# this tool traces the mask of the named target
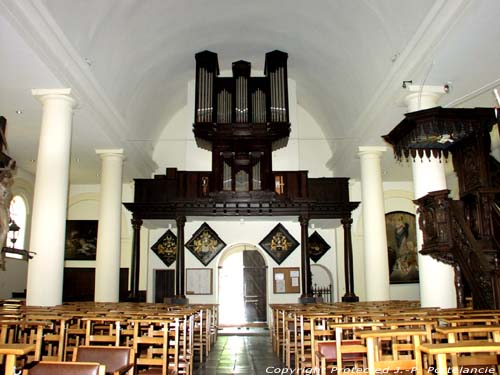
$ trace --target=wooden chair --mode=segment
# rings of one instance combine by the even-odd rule
[[[448,344],[459,343],[464,345],[473,344],[480,341],[500,343],[500,326],[488,324],[476,325],[460,325],[460,324],[448,327],[440,327],[436,328],[436,331],[446,336]],[[456,368],[461,367],[492,367],[497,366],[498,363],[496,354],[480,352],[464,355],[457,353],[450,353],[451,363],[452,367]]]
[[[421,342],[425,340],[426,334],[425,330],[411,329],[389,330],[380,330],[364,331],[358,334],[360,338],[365,339],[367,350],[367,358],[369,375],[375,375],[380,372],[380,368],[389,371],[400,371],[409,370],[418,375],[422,375],[423,371],[422,358],[419,351]],[[386,347],[387,352],[383,352],[382,343],[385,340],[390,340],[392,344],[390,347]]]
[[[74,348],[85,344],[86,328],[86,321],[83,320],[86,314],[80,311],[69,314],[66,312],[61,315],[68,317],[68,326],[66,330],[66,334],[64,348],[64,352],[63,356],[64,360],[72,359],[72,355]]]
[[[336,365],[338,372],[342,372],[346,367],[358,369],[360,365],[364,368],[368,367],[366,361],[367,351],[366,346],[360,336],[362,332],[370,331],[378,329],[382,326],[382,323],[376,322],[362,321],[364,322],[342,323],[335,325],[336,347]]]
[[[106,366],[106,374],[113,375],[121,375],[125,374],[132,375],[134,374],[134,352],[132,348],[126,347],[98,346],[80,346],[75,348],[72,358],[73,362],[98,362]]]
[[[71,362],[49,361],[43,362],[43,361],[37,364],[30,369],[23,371],[23,375],[69,375],[67,374],[76,375],[105,375],[105,366],[98,363]]]
[[[210,313],[210,309],[200,308],[194,317],[194,335],[193,348],[194,354],[198,353],[198,359],[201,364],[208,355],[210,350],[210,326],[211,322]]]
[[[93,344],[100,345],[106,344],[116,346],[120,346],[120,333],[121,323],[119,318],[107,318],[97,317],[95,318],[87,318],[83,319],[85,322],[86,328],[85,341],[85,345],[88,346]]]
[[[137,372],[141,369],[145,369],[140,374],[159,374],[164,375],[177,373],[179,350],[178,346],[179,340],[179,325],[178,320],[174,319],[169,320],[161,319],[145,319],[141,320],[133,320],[134,328],[133,348],[135,353]]]

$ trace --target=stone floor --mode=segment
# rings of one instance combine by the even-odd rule
[[[269,335],[230,335],[219,336],[216,344],[212,349],[207,360],[197,367],[197,363],[192,375],[224,375],[228,374],[249,375],[264,375],[268,373],[279,373],[284,366],[272,351],[271,339]]]

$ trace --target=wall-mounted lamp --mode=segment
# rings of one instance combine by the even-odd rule
[[[2,262],[2,267],[5,271],[5,258],[9,258],[23,260],[27,260],[32,259],[35,253],[27,250],[21,249],[17,249],[15,246],[18,236],[20,228],[15,222],[12,218],[9,227],[9,231],[11,234],[10,238],[11,246],[7,246],[3,247],[1,252]]]

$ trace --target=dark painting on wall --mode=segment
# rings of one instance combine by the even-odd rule
[[[401,211],[396,211],[385,214],[388,249],[390,284],[411,283],[419,283],[418,263],[416,237],[416,223],[414,214]]]
[[[177,247],[177,238],[175,234],[171,230],[167,230],[160,238],[150,249],[164,262],[166,266],[170,266],[176,259]]]
[[[65,260],[96,260],[97,232],[98,224],[98,220],[66,220]]]
[[[310,259],[314,261],[314,262],[318,262],[323,255],[331,248],[328,244],[316,230],[308,239],[308,251]]]
[[[185,245],[191,252],[203,265],[207,266],[218,253],[226,246],[225,242],[221,240],[217,234],[207,223],[203,223],[197,231],[193,235],[191,239]]]
[[[287,231],[283,225],[279,223],[269,233],[259,244],[276,262],[277,264],[281,264],[293,251],[299,244],[291,234]]]

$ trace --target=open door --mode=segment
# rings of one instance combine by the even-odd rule
[[[258,251],[254,250],[243,250],[243,286],[245,313],[246,321],[250,323],[255,322],[264,322],[267,320],[266,315],[266,267],[264,259]]]

